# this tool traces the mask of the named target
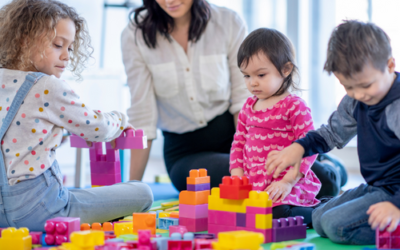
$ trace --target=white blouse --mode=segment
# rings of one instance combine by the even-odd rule
[[[206,126],[209,121],[228,110],[233,114],[238,113],[250,94],[246,89],[243,77],[237,65],[237,52],[247,33],[246,26],[240,17],[233,11],[226,8],[211,5],[211,17],[204,32],[196,43],[189,42],[187,52],[171,37],[171,42],[160,34],[157,35],[157,46],[155,50],[146,46],[140,29],[134,32],[134,26],[130,23],[123,31],[121,40],[122,46],[122,54],[131,94],[131,106],[128,110],[129,122],[137,128],[143,129],[149,139],[155,139],[157,127],[164,131],[182,133],[193,131]]]

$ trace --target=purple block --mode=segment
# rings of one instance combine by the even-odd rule
[[[257,228],[255,226],[255,222],[256,214],[254,214],[246,213],[246,227],[249,228],[255,228],[253,229]]]
[[[45,226],[44,224],[45,233],[46,231],[45,241],[47,245],[60,245],[64,242],[69,242],[69,238],[71,233],[75,231],[80,231],[80,218],[66,217],[57,217],[46,221]]]
[[[41,232],[28,232],[30,233],[28,234],[32,236],[32,244],[37,245],[42,245],[42,237],[43,233]]]
[[[179,204],[179,217],[182,218],[194,218],[192,219],[199,218],[207,218],[208,216],[208,204],[194,205]]]
[[[190,191],[199,191],[210,190],[210,183],[204,183],[202,184],[187,184],[187,190]]]
[[[237,231],[237,227],[235,226],[218,225],[214,224],[208,224],[208,233],[209,233],[213,234],[218,235],[218,233],[223,232]]]
[[[278,219],[274,219],[272,225],[272,242],[277,242],[293,240],[306,238],[306,224],[303,224],[304,217],[300,216],[295,216],[297,217],[282,218]]]
[[[110,175],[104,174],[91,174],[91,184],[94,185],[104,186],[105,185],[111,185],[122,182],[121,181],[121,174]]]
[[[207,233],[209,234],[204,234],[198,233],[200,234],[194,234],[194,238],[197,239],[215,239],[215,234]]]
[[[147,136],[145,136],[143,130],[139,129],[138,130],[128,129],[130,130],[125,130],[121,135],[120,137],[115,140],[116,145],[115,149],[142,149],[147,148]]]
[[[263,208],[259,207],[248,207],[250,206],[246,207],[246,213],[251,214],[272,214],[272,207]]]
[[[208,210],[208,218],[209,224],[223,225],[227,226],[231,226],[235,227],[236,225],[236,214],[235,212],[231,212],[212,210]]]
[[[245,213],[236,213],[236,226],[242,227],[246,227],[246,217],[247,217]]]
[[[85,140],[79,136],[74,134],[73,133],[70,137],[70,145],[71,147],[80,148],[90,148],[87,145]]]
[[[119,161],[115,162],[109,162],[95,161],[91,161],[90,164],[91,174],[121,174],[121,170],[120,163]]]

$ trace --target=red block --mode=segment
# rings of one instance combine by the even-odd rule
[[[44,226],[45,231],[47,234],[45,237],[45,241],[47,245],[60,245],[64,242],[68,242],[70,234],[75,231],[80,231],[80,218],[66,217],[57,217],[46,221],[45,225]]]
[[[196,232],[207,231],[208,229],[208,218],[200,218],[196,219],[190,218],[179,218],[179,225],[186,226],[189,232]]]
[[[208,219],[209,217],[208,223],[211,224],[221,225],[230,226],[236,226],[236,213],[234,212],[219,211],[213,210],[208,210]]]
[[[252,189],[252,185],[248,183],[250,182],[246,176],[241,177],[235,176],[225,176],[222,180],[222,184],[219,185],[220,189],[220,198],[227,199],[233,199],[237,200],[250,198],[249,197],[249,193]]]

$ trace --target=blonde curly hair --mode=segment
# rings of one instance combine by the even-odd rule
[[[69,19],[74,22],[76,30],[74,41],[72,45],[73,49],[70,53],[70,62],[68,67],[79,80],[82,79],[81,73],[85,67],[85,63],[91,56],[93,49],[90,43],[90,37],[87,28],[86,21],[78,15],[75,9],[55,0],[14,0],[0,9],[0,66],[9,69],[36,71],[31,58],[33,51],[42,51],[40,56],[45,57],[44,50],[51,45],[53,39],[55,38],[56,32],[55,28],[59,20],[64,19]]]

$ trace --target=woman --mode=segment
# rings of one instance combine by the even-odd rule
[[[235,131],[238,113],[248,96],[241,72],[237,66],[237,51],[246,34],[245,24],[236,13],[228,9],[209,4],[204,0],[143,0],[143,6],[131,12],[131,21],[122,34],[122,45],[123,59],[131,93],[131,106],[128,111],[131,124],[144,130],[149,140],[147,150],[131,150],[131,171],[130,178],[138,180],[142,178],[148,159],[152,140],[156,138],[156,129],[161,128],[164,136],[164,160],[172,182],[179,191],[186,189],[186,179],[190,169],[206,168],[211,179],[211,186],[218,186],[224,176],[229,176],[229,153]],[[330,166],[323,167],[319,162],[312,167],[314,171],[329,192],[323,194],[336,195],[339,191],[340,175],[336,169]],[[317,164],[318,171],[314,169]]]

